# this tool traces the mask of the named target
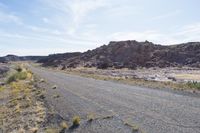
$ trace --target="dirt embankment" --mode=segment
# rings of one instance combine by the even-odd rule
[[[56,131],[60,131],[65,128],[64,126],[60,126],[60,123],[64,123],[63,119],[53,111],[53,109],[46,104],[44,100],[45,96],[44,97],[45,90],[42,90],[44,89],[38,87],[37,84],[39,80],[33,76],[32,72],[29,71],[23,67],[21,68],[17,68],[14,73],[10,74],[6,80],[1,78],[0,81],[5,83],[4,84],[0,86],[0,132],[10,133],[14,133],[18,132],[23,133],[29,132],[27,133],[41,133],[48,132],[52,131],[52,127],[58,127]],[[57,122],[50,121],[49,122],[49,118],[53,119]]]

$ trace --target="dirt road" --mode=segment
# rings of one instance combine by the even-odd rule
[[[83,120],[81,126],[73,131],[85,133],[83,132],[116,133],[125,133],[131,132],[131,125],[135,128],[139,128],[139,132],[154,133],[200,133],[200,98],[190,95],[181,94],[168,91],[131,86],[108,81],[104,81],[76,76],[34,67],[30,67],[33,72],[40,77],[46,80],[49,86],[57,85],[57,89],[48,88],[47,93],[47,100],[56,110],[59,114],[67,120],[70,121],[71,117],[78,114]],[[86,121],[89,114],[95,115],[97,119],[89,124]],[[58,99],[52,98],[53,95],[59,95]]]

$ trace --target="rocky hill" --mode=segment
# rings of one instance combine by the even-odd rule
[[[152,42],[144,41],[146,42],[128,41],[121,41],[117,42],[111,42],[107,45],[102,46],[93,50],[89,50],[83,53],[71,53],[59,54],[51,55],[38,61],[45,66],[52,66],[56,67],[61,66],[64,68],[69,67],[75,67],[79,66],[90,67],[95,67],[103,69],[108,67],[123,68],[131,68],[133,69],[137,67],[162,67],[177,66],[181,66],[200,67],[200,42],[192,42],[176,45],[165,46],[161,45],[153,44]]]
[[[41,59],[37,62],[42,63],[43,63],[44,66],[52,66],[56,67],[62,64],[70,64],[69,60],[70,60],[76,57],[78,57],[82,54],[79,52],[73,52],[75,53],[71,53],[57,54],[53,54]]]
[[[0,57],[0,63],[6,63],[12,61],[26,61],[30,60],[31,61],[35,61],[40,60],[46,56],[22,56],[10,55],[6,55],[8,56]]]

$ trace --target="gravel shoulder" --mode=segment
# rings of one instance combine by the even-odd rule
[[[72,75],[39,68],[31,66],[30,68],[34,74],[43,79],[47,82],[40,84],[40,85],[47,89],[46,95],[46,99],[49,104],[54,107],[57,113],[63,117],[66,120],[70,122],[73,116],[77,115],[81,117],[82,122],[79,128],[77,128],[72,132],[102,132],[125,133],[132,132],[133,128],[138,128],[137,132],[158,133],[200,133],[200,98],[192,95],[185,95],[177,93],[159,90],[133,86],[106,81],[99,80]],[[95,118],[93,122],[88,124],[88,115],[94,114]],[[56,90],[51,88],[56,85]]]

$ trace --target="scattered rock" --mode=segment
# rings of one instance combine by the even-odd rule
[[[167,78],[173,81],[177,81],[175,77],[169,77]]]
[[[57,86],[55,85],[51,88],[53,89],[57,89]]]

